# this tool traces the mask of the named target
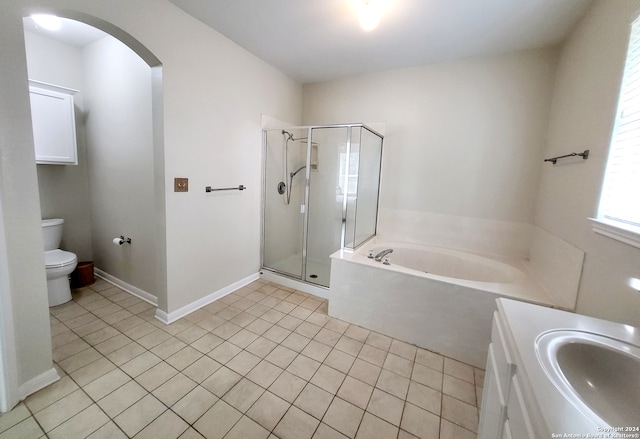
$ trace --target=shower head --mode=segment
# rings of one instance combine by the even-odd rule
[[[288,140],[294,141],[293,134],[285,130],[282,130],[282,135],[283,135],[287,136]]]

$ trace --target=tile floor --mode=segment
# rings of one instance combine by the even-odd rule
[[[155,308],[100,279],[90,287],[74,291],[72,302],[51,309],[53,359],[62,379],[31,396],[8,413],[0,416],[0,439],[11,438],[183,438],[283,438],[394,438],[463,439],[476,437],[480,395],[484,375],[483,371],[381,334],[327,316],[327,301],[271,283],[256,281],[166,327],[154,317]]]

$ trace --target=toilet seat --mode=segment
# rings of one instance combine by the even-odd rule
[[[47,269],[54,268],[61,268],[66,266],[71,265],[77,262],[77,257],[74,253],[56,249],[56,250],[45,251],[45,264]]]

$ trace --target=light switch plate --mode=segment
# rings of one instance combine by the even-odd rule
[[[174,181],[174,192],[188,192],[188,178],[175,178]]]

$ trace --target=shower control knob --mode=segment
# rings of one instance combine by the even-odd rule
[[[278,193],[281,195],[285,193],[286,185],[285,183],[281,181],[281,182],[278,183],[277,188]]]
[[[383,265],[391,265],[391,262],[389,257],[385,257],[383,260]]]
[[[369,259],[373,259],[374,257],[374,252],[373,250],[369,250],[367,258],[368,257]]]

